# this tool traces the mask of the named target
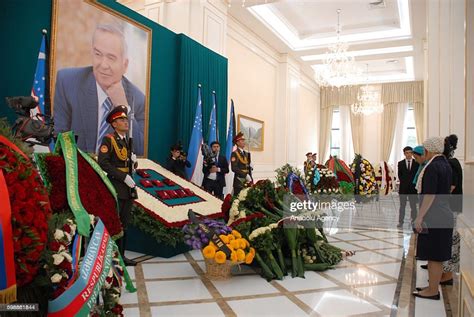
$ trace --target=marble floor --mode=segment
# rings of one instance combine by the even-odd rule
[[[281,281],[267,282],[247,266],[236,267],[232,279],[225,281],[211,281],[204,276],[205,266],[201,252],[196,250],[167,259],[154,257],[127,251],[127,256],[141,262],[135,267],[129,267],[129,272],[137,288],[137,293],[128,293],[124,290],[121,300],[126,316],[303,316],[456,316],[457,296],[457,284],[441,288],[442,300],[436,301],[414,298],[411,294],[415,286],[426,286],[428,277],[427,273],[413,257],[415,238],[409,229],[408,218],[405,230],[396,230],[398,215],[398,197],[393,195],[372,203],[357,207],[356,211],[334,217],[326,229],[331,233],[329,238],[334,245],[347,250],[355,250],[357,254],[342,261],[335,269],[322,272],[306,272],[305,278],[286,278]]]

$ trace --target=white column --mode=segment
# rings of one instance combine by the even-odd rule
[[[445,136],[455,132],[460,138],[457,154],[464,153],[464,144],[462,136],[464,135],[464,100],[465,96],[464,77],[464,61],[465,55],[464,40],[465,0],[429,0],[427,4],[427,108],[427,125],[425,137],[436,136]]]

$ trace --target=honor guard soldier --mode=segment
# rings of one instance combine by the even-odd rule
[[[130,218],[133,201],[137,196],[136,189],[136,185],[132,177],[133,168],[137,167],[137,162],[135,154],[131,153],[131,149],[127,134],[129,130],[129,123],[127,115],[127,106],[117,106],[110,111],[105,120],[114,128],[114,133],[106,135],[102,140],[98,155],[98,162],[102,169],[106,172],[108,177],[115,188],[117,193],[120,219],[122,223],[124,234],[117,242],[121,256],[126,266],[135,266],[136,262],[130,260],[125,257],[124,253],[126,242],[126,231]]]
[[[231,154],[231,170],[235,173],[233,183],[233,194],[237,196],[244,187],[246,183],[249,183],[253,181],[252,176],[251,158],[250,153],[245,151],[244,148],[246,144],[244,136],[242,132],[240,132],[234,137],[233,142],[238,148]]]

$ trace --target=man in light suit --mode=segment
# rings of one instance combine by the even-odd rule
[[[143,155],[144,149],[145,97],[141,91],[124,76],[128,67],[127,47],[123,33],[120,29],[112,25],[98,25],[92,39],[92,66],[86,67],[61,69],[57,72],[54,102],[54,113],[55,131],[60,132],[72,130],[78,137],[77,144],[79,148],[87,152],[97,153],[103,137],[108,134],[114,132],[105,120],[108,113],[115,107],[121,105],[126,105],[128,109],[128,115],[133,128],[134,154]]]

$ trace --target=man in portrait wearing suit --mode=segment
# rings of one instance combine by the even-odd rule
[[[413,150],[410,146],[406,146],[403,150],[405,157],[405,159],[398,162],[398,176],[400,184],[399,187],[399,197],[400,203],[398,228],[402,228],[405,216],[405,211],[407,200],[409,200],[411,212],[411,220],[414,221],[417,216],[417,192],[415,188],[415,184],[413,184],[413,180],[417,172],[419,165],[413,158]]]
[[[228,162],[225,156],[219,154],[220,150],[220,146],[219,142],[215,141],[210,144],[213,155],[212,162],[206,162],[204,159],[203,166],[204,179],[202,185],[204,189],[218,198],[223,199],[223,189],[226,185],[225,179],[225,175],[229,172]]]
[[[137,155],[143,155],[144,149],[145,98],[142,92],[124,76],[127,70],[129,62],[127,52],[127,46],[123,32],[114,25],[97,25],[92,38],[92,66],[75,68],[67,68],[59,70],[57,74],[54,101],[54,113],[55,131],[60,132],[72,130],[78,137],[77,144],[80,149],[89,152],[97,153],[102,139],[107,134],[114,131],[106,121],[107,114],[115,107],[119,105],[126,105],[131,125],[133,129],[134,151]]]
[[[252,176],[251,158],[250,153],[244,150],[245,145],[246,145],[244,136],[242,132],[240,132],[234,137],[233,141],[237,148],[231,155],[231,170],[235,173],[233,183],[233,194],[237,196],[244,187],[246,183],[250,183],[253,181]]]

